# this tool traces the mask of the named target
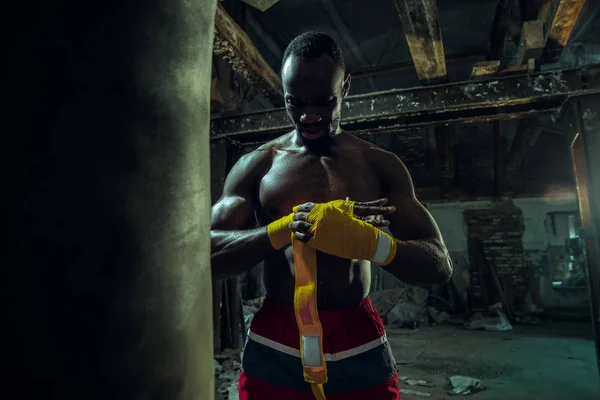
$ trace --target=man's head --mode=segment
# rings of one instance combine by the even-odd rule
[[[281,74],[287,112],[294,124],[299,135],[307,146],[320,147],[330,145],[333,138],[339,131],[342,100],[347,94],[350,86],[350,76],[345,73],[344,59],[339,46],[328,34],[317,32],[307,32],[296,37],[288,46],[283,57]]]

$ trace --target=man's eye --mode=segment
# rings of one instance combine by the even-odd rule
[[[327,97],[315,102],[316,105],[319,106],[324,106],[329,105],[334,102],[335,102],[337,98],[334,96],[330,97]]]

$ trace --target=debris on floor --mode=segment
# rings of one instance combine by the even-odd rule
[[[254,316],[261,307],[264,301],[264,297],[260,297],[258,298],[244,301],[243,305],[243,309],[244,321],[246,327],[249,327],[252,320]]]
[[[374,292],[370,296],[372,302],[384,321],[389,326],[399,326],[417,328],[421,322],[424,322],[427,315],[427,303],[428,291],[418,287],[409,287],[407,288],[398,288]]]
[[[240,354],[239,350],[236,351],[230,350],[222,353],[216,356],[214,361],[215,373],[217,380],[221,382],[217,390],[221,394],[226,395],[228,400],[238,400],[239,397],[238,392],[240,365],[239,358]]]
[[[488,309],[489,313],[493,316],[504,316],[504,314],[501,303],[496,303],[488,307]]]
[[[474,315],[470,321],[466,325],[467,328],[473,330],[483,330],[499,332],[511,330],[513,329],[513,327],[508,320],[504,315],[493,317],[485,317],[478,313]]]
[[[424,380],[418,380],[408,379],[402,383],[411,386],[434,387],[435,385],[431,383]]]
[[[485,388],[480,380],[476,378],[465,376],[451,376],[449,379],[453,389],[449,394],[454,395],[466,395],[479,392],[484,390]]]
[[[433,307],[429,306],[428,308],[427,306],[427,312],[430,318],[430,320],[438,324],[441,323],[448,321],[450,317],[449,316],[447,312],[443,311],[439,311],[437,310]]]
[[[220,375],[223,371],[223,369],[220,363],[215,359],[213,360],[214,364],[215,376],[216,376]]]

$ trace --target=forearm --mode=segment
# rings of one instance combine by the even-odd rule
[[[407,283],[415,285],[444,284],[449,280],[452,274],[452,266],[450,258],[443,243],[436,239],[429,240],[408,240],[410,241],[397,240],[397,252],[392,262],[384,268],[399,279]]]
[[[223,279],[241,274],[257,264],[275,251],[269,240],[266,226],[251,230],[238,230],[234,231],[218,230],[211,230],[211,269],[213,279]]]

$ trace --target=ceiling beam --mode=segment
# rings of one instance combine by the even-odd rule
[[[436,1],[432,0],[395,0],[396,7],[398,12],[419,80],[425,85],[444,83],[448,82],[446,63]],[[450,193],[456,182],[454,148],[453,142],[454,136],[454,126],[434,126],[434,131],[439,167],[440,183],[443,195]]]
[[[360,45],[355,40],[340,16],[338,11],[333,2],[328,0],[324,1],[319,0],[318,3],[322,6],[332,22],[334,26],[346,43],[350,51],[354,57],[362,66],[371,65],[371,63],[367,61],[364,55],[360,49]],[[376,85],[372,77],[368,77],[367,80],[372,91],[377,91]]]
[[[562,51],[566,46],[570,38],[577,21],[580,15],[586,0],[559,0],[554,14],[551,10],[553,9],[552,4],[544,5],[540,11],[541,17],[545,17],[547,28],[546,54],[545,57],[550,61],[557,61],[560,57]]]
[[[425,83],[442,83],[447,81],[447,75],[441,31],[439,23],[437,7],[435,0],[394,0],[402,25],[403,29],[413,60],[419,80]]]
[[[563,102],[572,97],[600,92],[600,79],[595,78],[600,72],[600,65],[581,69],[562,70],[507,76],[485,81],[472,81],[380,92],[347,97],[342,104],[342,127],[350,131],[379,132],[392,130],[396,131],[424,126],[440,125],[465,121],[505,119],[545,112],[554,112],[562,106]],[[262,140],[266,137],[272,137],[293,129],[285,109],[276,109],[249,114],[211,120],[212,137],[234,137],[238,140]]]
[[[546,43],[544,32],[544,21],[540,20],[534,20],[532,21],[525,21],[522,27],[518,53],[517,55],[516,64],[521,64],[526,63],[531,59],[538,60],[543,56]]]
[[[225,10],[221,4],[218,4],[215,20],[215,33],[213,50],[214,54],[222,56],[232,67],[237,72],[250,83],[275,106],[279,106],[283,105],[283,97],[281,81],[279,77],[262,57],[247,35],[233,20]]]

